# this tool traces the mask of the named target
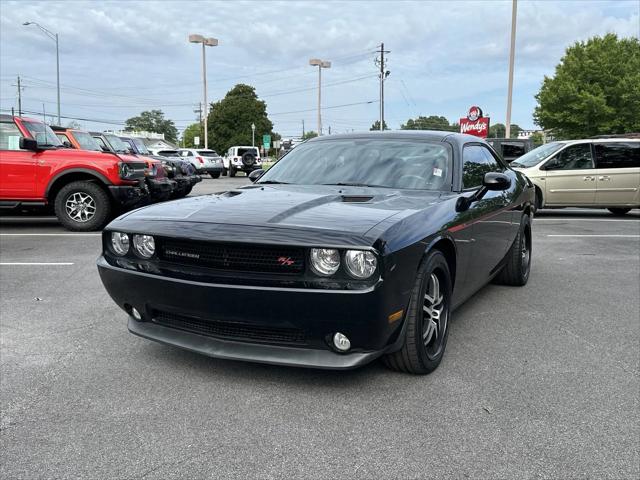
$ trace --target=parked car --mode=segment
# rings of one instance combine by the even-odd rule
[[[103,151],[100,146],[90,133],[81,130],[57,126],[50,126],[64,147],[85,150],[97,151],[101,152]]]
[[[195,168],[189,162],[184,160],[179,157],[167,157],[152,155],[142,140],[138,138],[130,137],[120,137],[120,139],[128,145],[133,153],[137,155],[151,158],[160,161],[169,179],[173,180],[177,183],[169,198],[175,199],[182,198],[188,195],[192,190],[194,185],[202,180],[200,176],[196,174]]]
[[[537,208],[574,206],[575,207],[605,208],[616,215],[624,215],[634,208],[640,207],[640,138],[609,138],[607,139],[590,139],[553,142],[540,146],[511,163],[512,167],[524,173],[535,185]]]
[[[99,229],[107,223],[114,211],[128,209],[136,206],[148,198],[148,190],[144,182],[146,164],[137,160],[132,161],[117,154],[65,148],[51,129],[39,120],[0,114],[0,207],[7,208],[38,207],[51,206],[62,225],[71,230],[85,231]]]
[[[164,201],[169,199],[176,185],[176,182],[168,178],[161,162],[149,157],[141,158],[147,163],[148,169],[146,180],[150,193],[152,202]],[[117,136],[112,134],[97,132],[90,132],[103,151],[108,152],[113,152],[130,159],[141,160],[132,154],[130,147]]]
[[[262,162],[258,148],[249,146],[234,146],[229,149],[223,158],[224,170],[223,174],[234,178],[237,171],[244,171],[247,175],[253,171],[261,168]]]
[[[115,302],[129,315],[128,330],[139,336],[216,357],[297,366],[337,369],[355,368],[383,356],[388,367],[412,373],[430,373],[442,360],[448,337],[451,312],[492,279],[507,285],[526,285],[530,273],[534,188],[524,175],[509,168],[485,142],[473,136],[443,132],[408,131],[324,136],[299,145],[266,172],[258,170],[249,175],[256,184],[214,196],[186,199],[142,209],[114,220],[103,233],[103,252],[97,263],[103,284]]]
[[[224,169],[223,166],[223,159],[214,150],[204,149],[188,149],[184,148],[179,150],[178,152],[181,157],[189,161],[199,173],[207,173],[213,178],[219,178]]]
[[[510,163],[533,149],[533,143],[531,139],[494,138],[487,138],[486,140],[502,157],[507,163]]]

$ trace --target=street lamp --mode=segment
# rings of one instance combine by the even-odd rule
[[[60,87],[59,54],[59,41],[57,33],[53,33],[36,22],[24,22],[23,26],[35,25],[44,33],[50,38],[54,40],[56,44],[56,62],[57,84],[57,109],[58,125],[61,125],[60,93]]]
[[[218,40],[214,38],[207,38],[198,34],[189,34],[189,43],[202,43],[202,61],[203,83],[203,96],[204,100],[203,104],[204,126],[204,145],[205,149],[208,149],[208,115],[207,92],[206,69],[205,47],[209,46],[213,47],[218,45]]]
[[[318,67],[319,76],[318,79],[318,111],[317,115],[318,131],[318,136],[322,135],[321,109],[321,72],[323,68],[331,68],[331,62],[322,60],[320,59],[314,58],[309,60],[309,65]]]
[[[255,147],[255,129],[256,127],[254,123],[251,124],[252,134],[252,147]]]

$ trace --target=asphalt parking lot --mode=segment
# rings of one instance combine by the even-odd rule
[[[640,210],[621,218],[604,211],[564,209],[540,212],[534,222],[534,253],[531,279],[524,289],[488,285],[454,314],[445,358],[436,373],[422,377],[393,373],[378,363],[350,372],[330,372],[221,361],[146,341],[127,333],[125,314],[115,306],[101,285],[95,264],[100,248],[100,235],[65,232],[53,218],[13,217],[0,220],[1,468],[2,478],[345,478],[640,478]],[[200,183],[192,194],[203,194],[247,184],[246,177],[224,178]]]

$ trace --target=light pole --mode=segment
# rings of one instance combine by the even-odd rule
[[[326,61],[319,59],[315,58],[309,60],[309,65],[318,67],[319,76],[318,79],[318,110],[317,114],[318,132],[318,136],[322,136],[321,108],[321,73],[323,68],[331,68],[331,61]]]
[[[59,58],[59,39],[57,33],[53,33],[36,22],[24,22],[23,24],[24,26],[35,25],[49,37],[55,41],[56,45],[56,63],[57,85],[57,109],[58,125],[61,125],[61,119],[60,96],[60,81]]]
[[[514,68],[515,43],[516,35],[517,5],[517,0],[512,0],[512,16],[511,33],[510,46],[509,71],[507,105],[506,120],[506,128],[505,137],[510,139],[510,133],[512,101],[513,80]]]
[[[255,129],[256,127],[254,123],[251,124],[252,134],[252,147],[255,147]]]
[[[213,47],[218,45],[218,40],[214,38],[207,38],[198,34],[189,34],[189,43],[202,43],[202,62],[203,84],[203,98],[204,100],[203,105],[204,127],[204,148],[208,150],[208,115],[207,92],[206,69],[206,64],[205,47],[209,46]]]

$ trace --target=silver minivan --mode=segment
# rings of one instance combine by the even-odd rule
[[[511,167],[524,173],[536,185],[536,208],[574,206],[579,207],[606,208],[616,215],[624,215],[633,208],[640,208],[640,138],[600,138],[552,142],[534,149],[511,163]]]

